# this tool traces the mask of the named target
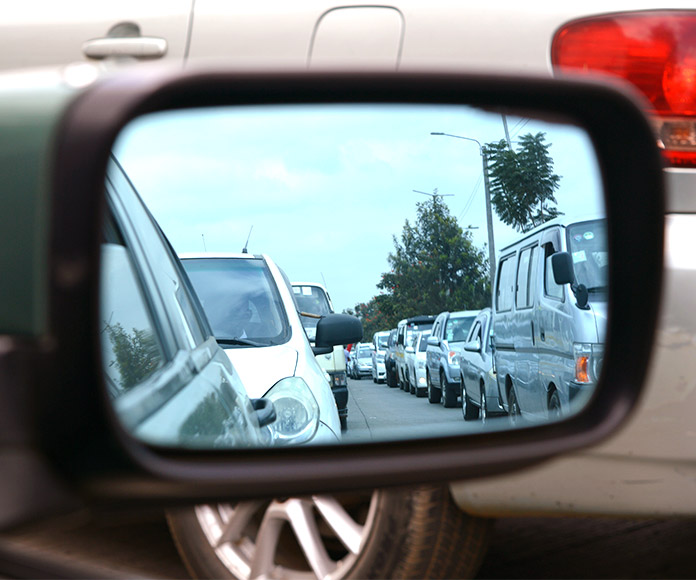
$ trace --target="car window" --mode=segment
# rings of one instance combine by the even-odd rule
[[[530,283],[532,279],[530,275],[532,261],[531,258],[534,247],[522,249],[519,257],[517,278],[516,295],[516,308],[518,309],[531,307],[533,303],[533,294],[530,290]]]
[[[547,297],[563,301],[564,297],[563,288],[561,285],[556,284],[553,273],[552,265],[552,261],[551,259],[554,252],[553,245],[549,243],[544,246],[544,253],[545,257],[544,262],[544,293]]]
[[[165,355],[148,305],[146,301],[129,253],[125,245],[112,240],[102,244],[101,322],[102,352],[106,380],[111,396],[116,397],[142,383],[164,365]]]
[[[468,332],[476,316],[469,316],[467,317],[450,317],[446,325],[444,338],[449,342],[463,342],[466,338]]]
[[[514,270],[515,256],[514,254],[501,261],[498,276],[498,286],[496,300],[496,309],[501,312],[511,310],[514,292],[515,268]]]
[[[289,340],[290,332],[288,320],[277,288],[264,259],[251,258],[188,258],[181,261],[189,276],[209,320],[216,338],[221,341],[236,340],[250,340],[263,345],[281,344]],[[246,346],[242,344],[230,346]]]

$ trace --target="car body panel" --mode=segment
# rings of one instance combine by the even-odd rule
[[[83,45],[89,41],[109,38],[114,42],[124,33],[110,32],[114,26],[126,24],[136,25],[139,29],[141,36],[166,40],[165,59],[183,63],[185,57],[193,4],[192,0],[155,0],[144,3],[137,0],[126,0],[115,3],[97,3],[86,0],[71,0],[67,2],[57,3],[44,0],[30,0],[5,7],[0,25],[0,69],[8,69],[40,66],[63,65],[76,62],[95,61],[86,57]],[[102,61],[105,67],[128,66],[136,61],[132,58],[122,57]]]

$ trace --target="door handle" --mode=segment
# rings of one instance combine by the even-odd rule
[[[107,37],[92,39],[85,42],[82,46],[82,51],[86,57],[94,59],[104,59],[112,57],[130,57],[138,59],[154,59],[163,57],[166,54],[168,46],[166,39],[155,37],[142,37]]]
[[[534,323],[535,322],[531,321],[531,332],[532,344],[534,347],[535,343],[535,338],[534,327]]]
[[[540,337],[542,341],[545,341],[545,332],[543,328],[544,327],[540,328]]]

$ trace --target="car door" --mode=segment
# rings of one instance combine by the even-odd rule
[[[120,167],[112,162],[106,184],[110,216],[105,231],[103,244],[102,349],[108,384],[120,418],[129,432],[153,444],[216,447],[259,445],[260,435],[257,416],[233,368],[213,337],[206,319],[179,262]]]
[[[47,0],[27,0],[6,5],[0,20],[0,70],[39,66],[62,65],[76,62],[101,61],[108,66],[163,59],[182,62],[186,59],[188,36],[193,6],[193,0],[122,0],[118,2],[95,2],[87,0],[68,0],[60,3]]]

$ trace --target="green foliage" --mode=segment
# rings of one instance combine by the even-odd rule
[[[553,161],[548,152],[550,145],[545,143],[545,134],[540,132],[535,135],[529,134],[521,137],[517,151],[511,150],[504,140],[484,146],[484,154],[488,156],[489,167],[491,203],[501,220],[521,232],[526,232],[541,224],[562,214],[552,205],[557,203],[553,193],[559,186],[561,177],[553,173]]]
[[[387,256],[392,271],[383,274],[377,286],[382,292],[366,303],[356,305],[354,312],[363,322],[364,335],[368,341],[374,332],[394,328],[401,319],[417,315],[438,313],[447,310],[452,311],[482,308],[490,304],[489,264],[485,252],[475,247],[469,233],[463,231],[440,197],[434,196],[431,201],[417,203],[417,219],[413,225],[406,219],[400,240],[394,236],[394,251]]]
[[[115,360],[110,362],[110,366],[116,366],[121,378],[119,387],[124,391],[128,390],[141,383],[148,377],[160,366],[161,356],[158,344],[151,332],[147,330],[139,330],[134,328],[132,334],[128,334],[119,322],[115,324],[106,326],[106,332],[111,342]]]

